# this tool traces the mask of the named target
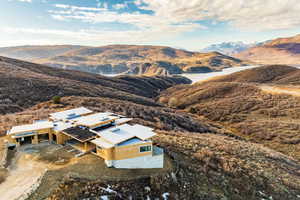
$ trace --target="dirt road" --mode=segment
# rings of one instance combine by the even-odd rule
[[[260,86],[260,89],[266,92],[268,92],[274,94],[286,94],[296,96],[300,96],[300,88],[288,87],[282,87],[272,86],[262,85],[264,86]]]

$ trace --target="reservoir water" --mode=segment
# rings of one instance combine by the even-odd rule
[[[236,72],[240,71],[257,67],[260,67],[258,66],[250,65],[252,66],[234,67],[224,69],[221,71],[216,72],[200,73],[190,73],[178,74],[180,75],[189,78],[194,83],[199,81],[203,81],[214,77],[231,74],[235,72]],[[122,74],[102,74],[102,75],[110,77],[114,77]]]
[[[231,74],[235,72],[242,71],[247,69],[251,69],[260,66],[254,66],[250,65],[252,66],[235,67],[228,68],[221,70],[223,71],[213,72],[205,73],[201,73],[187,74],[189,73],[181,74],[181,75],[190,79],[194,83],[199,81],[203,81],[214,77],[226,75]]]

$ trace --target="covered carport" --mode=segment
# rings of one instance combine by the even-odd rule
[[[46,141],[50,141],[52,138],[52,133],[53,123],[48,121],[44,121],[40,122],[37,122],[32,124],[16,126],[11,129],[8,133],[13,141],[10,141],[18,146],[26,144],[37,144],[40,142]]]

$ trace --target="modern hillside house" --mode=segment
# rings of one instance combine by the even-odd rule
[[[89,152],[102,158],[108,167],[123,168],[163,168],[164,160],[163,150],[153,145],[151,138],[156,135],[153,129],[148,127],[136,124],[132,125],[128,124],[132,119],[109,112],[97,113],[83,107],[50,114],[49,119],[44,121],[38,121],[32,124],[12,127],[12,129],[7,133],[10,137],[10,142],[18,147],[27,144],[37,144],[45,141],[62,145],[68,145],[79,151],[78,157]]]
[[[108,166],[112,166],[118,168],[159,168],[163,167],[163,154],[161,149],[154,147],[151,138],[156,135],[151,128],[139,125],[135,125],[123,124],[123,125],[101,131],[94,131],[99,137],[91,141],[93,143],[96,145],[96,149],[95,153],[99,156],[103,158]]]

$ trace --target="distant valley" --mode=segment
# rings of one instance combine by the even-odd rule
[[[16,47],[0,48],[0,55],[13,58],[25,60],[58,68],[70,69],[99,74],[132,74],[155,75],[177,74],[186,73],[203,73],[222,70],[222,69],[231,67],[248,65],[251,62],[246,62],[217,52],[203,53],[188,51],[161,46],[124,45],[112,45],[100,47],[89,47],[66,45],[59,46],[30,46]]]

